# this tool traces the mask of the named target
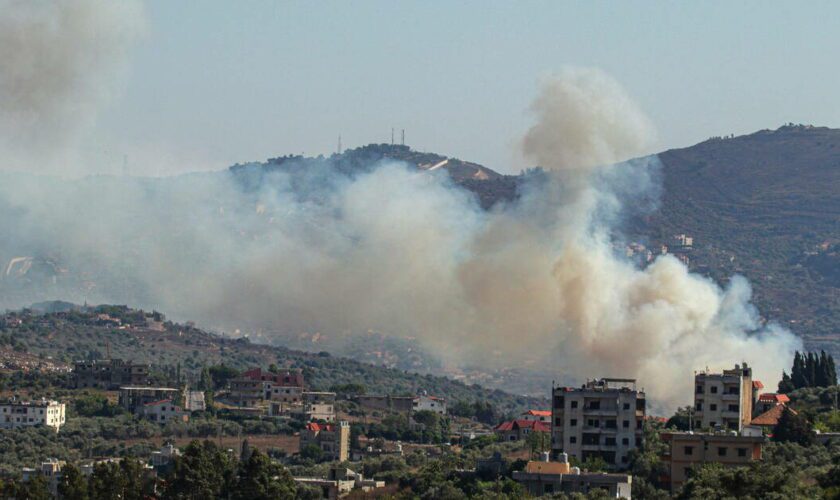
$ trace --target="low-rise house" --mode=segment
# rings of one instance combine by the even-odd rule
[[[559,461],[553,462],[549,461],[547,452],[542,461],[529,461],[523,470],[514,472],[513,479],[521,484],[533,496],[551,495],[555,493],[581,493],[586,494],[598,490],[605,491],[610,498],[620,498],[631,499],[632,481],[632,476],[628,474],[591,473],[581,472],[579,468],[570,466],[566,453],[559,453]]]
[[[166,399],[164,400],[147,403],[137,409],[135,414],[141,417],[157,423],[164,424],[172,421],[189,422],[189,413],[185,411],[179,406],[174,403],[172,399]]]
[[[531,409],[522,413],[519,418],[523,420],[532,420],[541,422],[550,423],[552,414],[551,410],[535,410]]]
[[[171,443],[167,443],[158,450],[151,453],[149,464],[153,467],[158,474],[162,474],[168,472],[172,467],[176,458],[181,454],[178,448]]]
[[[0,428],[13,428],[37,426],[45,426],[53,428],[57,433],[65,422],[65,404],[56,401],[43,399],[32,401],[20,401],[13,399],[0,404]]]
[[[300,449],[302,450],[308,446],[312,445],[321,449],[325,456],[332,460],[341,461],[348,461],[350,445],[350,429],[349,422],[342,421],[337,424],[330,424],[310,423],[300,432]]]
[[[333,392],[305,392],[301,395],[303,396],[302,404],[292,405],[287,407],[291,416],[305,422],[320,421],[331,423],[335,422],[336,417],[335,406],[336,394]],[[280,403],[271,402],[271,405]]]
[[[346,468],[340,467],[331,467],[327,478],[317,478],[295,477],[294,480],[298,483],[321,488],[324,497],[330,499],[336,499],[348,494],[354,490],[359,490],[364,492],[368,492],[376,488],[381,488],[385,486],[385,482],[369,479],[365,479],[362,474]]]
[[[549,425],[540,421],[532,420],[517,419],[512,421],[503,422],[495,427],[494,431],[499,437],[499,441],[517,441],[526,439],[531,432],[538,432],[549,433],[551,429]]]
[[[440,397],[430,396],[424,394],[415,397],[412,402],[412,411],[416,412],[419,411],[430,411],[442,415],[446,415],[446,404],[445,399]]]
[[[185,402],[184,409],[189,412],[202,411],[206,410],[205,394],[201,391],[191,391],[187,390],[189,391],[185,391]]]
[[[784,404],[777,404],[768,410],[752,419],[750,426],[761,428],[766,435],[772,435],[773,429],[778,423],[782,415],[785,411],[789,411],[796,415],[796,411],[788,407]]]
[[[22,481],[27,482],[37,475],[42,475],[46,480],[48,489],[53,497],[58,497],[58,487],[61,477],[61,470],[66,465],[66,461],[62,461],[52,458],[48,458],[38,469],[32,468],[22,468]]]
[[[790,399],[786,394],[764,393],[759,396],[753,412],[753,417],[756,417],[770,410],[778,405],[785,405],[789,403]]]
[[[678,491],[690,475],[693,467],[708,463],[719,463],[725,466],[741,466],[761,459],[762,447],[765,441],[764,436],[744,435],[735,435],[725,432],[709,434],[705,434],[686,432],[664,432],[659,435],[668,447],[662,459],[667,468],[667,474],[666,481],[670,486],[672,492]]]
[[[120,387],[119,397],[118,401],[120,406],[132,413],[137,413],[138,409],[149,403],[157,402],[168,399],[173,400],[177,399],[180,393],[179,389],[160,387],[134,386]]]

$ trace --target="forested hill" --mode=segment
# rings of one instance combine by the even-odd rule
[[[815,347],[824,347],[836,354],[840,349],[840,199],[840,130],[818,127],[788,125],[774,131],[766,130],[740,137],[714,138],[691,147],[666,151],[659,156],[664,166],[664,197],[660,211],[648,221],[646,232],[652,239],[667,244],[674,235],[684,233],[694,237],[694,247],[689,254],[691,267],[724,282],[733,272],[745,275],[753,284],[756,302],[763,316],[783,323]]]
[[[762,130],[749,135],[717,137],[689,147],[659,153],[663,166],[663,196],[660,211],[628,229],[639,241],[657,253],[663,244],[674,250],[675,235],[685,234],[693,238],[692,248],[684,252],[692,270],[708,275],[723,284],[735,273],[746,275],[754,287],[755,301],[765,319],[779,322],[805,338],[811,349],[825,349],[840,357],[840,182],[840,129],[789,124],[776,130]],[[384,159],[404,161],[420,169],[428,169],[448,159],[444,156],[414,151],[406,146],[370,145],[326,158],[280,157],[258,164],[232,166],[232,172],[260,173],[241,177],[251,181],[262,178],[262,173],[278,170],[293,172],[333,163],[344,173],[361,171]],[[455,182],[476,194],[485,208],[515,198],[522,176],[501,175],[479,165],[454,159],[439,167],[448,171]]]
[[[266,368],[270,365],[303,369],[307,384],[313,390],[328,390],[349,384],[363,387],[368,394],[414,395],[423,391],[446,398],[450,401],[487,402],[503,413],[547,406],[547,399],[519,396],[474,385],[468,385],[442,376],[424,375],[365,363],[324,353],[310,353],[250,342],[247,338],[232,339],[206,331],[189,324],[179,324],[168,321],[159,313],[150,313],[122,306],[70,307],[64,303],[59,308],[39,306],[41,310],[59,309],[59,312],[17,311],[0,315],[0,367],[7,365],[3,357],[18,358],[17,354],[35,355],[54,364],[72,364],[73,360],[111,357],[148,363],[161,368],[179,368],[185,375],[197,377],[204,367],[222,364],[238,369],[259,366]]]

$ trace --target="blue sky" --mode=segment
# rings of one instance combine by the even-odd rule
[[[385,2],[153,1],[146,2],[147,33],[129,53],[127,77],[119,94],[100,117],[97,132],[118,151],[128,154],[131,172],[163,174],[186,170],[222,168],[237,161],[258,160],[287,153],[328,154],[335,150],[339,132],[346,147],[390,140],[390,128],[406,129],[407,143],[416,148],[480,162],[501,171],[514,172],[525,166],[516,145],[531,121],[526,110],[542,79],[568,65],[598,67],[617,79],[648,114],[659,132],[657,149],[687,146],[713,135],[746,133],[791,122],[840,127],[840,67],[835,63],[840,49],[840,3],[810,2],[805,9],[781,2]]]

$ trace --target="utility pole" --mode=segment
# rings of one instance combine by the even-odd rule
[[[342,152],[342,141],[341,134],[339,134],[338,139],[338,143],[337,154],[341,154]]]
[[[405,129],[402,129],[401,132],[401,145],[405,146]]]
[[[394,129],[392,126],[391,131],[391,145],[394,145]]]

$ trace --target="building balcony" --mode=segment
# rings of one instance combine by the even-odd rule
[[[732,394],[726,393],[721,395],[721,399],[725,401],[739,401],[740,399],[740,394]]]

